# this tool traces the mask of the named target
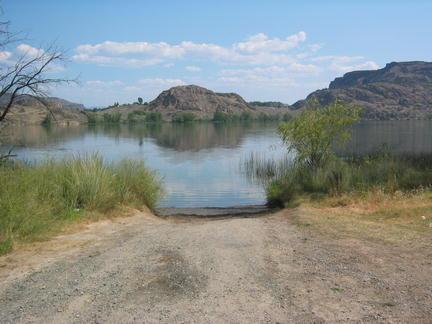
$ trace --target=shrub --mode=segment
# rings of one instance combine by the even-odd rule
[[[121,119],[121,113],[117,112],[113,112],[115,113],[104,113],[103,116],[103,122],[106,123],[116,124],[120,123]]]
[[[228,114],[219,111],[215,111],[213,115],[213,119],[211,119],[215,122],[225,122],[229,120],[229,118]]]
[[[252,113],[245,111],[243,112],[242,112],[240,116],[240,120],[245,121],[251,121],[253,118]]]
[[[290,121],[280,125],[278,130],[282,139],[290,151],[295,151],[299,162],[308,164],[310,167],[315,168],[321,167],[331,159],[334,155],[332,148],[332,144],[336,142],[342,143],[349,139],[350,135],[348,128],[359,120],[360,109],[358,108],[349,106],[341,102],[337,101],[326,107],[310,109],[304,111]]]
[[[162,114],[159,112],[148,112],[146,115],[146,120],[147,122],[158,123],[162,122]]]
[[[97,119],[96,114],[91,112],[87,112],[86,115],[88,120],[88,124],[89,124],[93,125],[97,123]]]
[[[172,119],[173,122],[183,123],[186,122],[190,122],[196,120],[196,118],[195,114],[188,112],[181,112],[175,114]]]

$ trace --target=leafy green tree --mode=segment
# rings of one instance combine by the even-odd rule
[[[318,168],[324,166],[334,155],[332,147],[333,143],[341,144],[347,141],[350,137],[349,127],[359,120],[361,110],[357,107],[350,106],[340,101],[337,101],[323,108],[315,106],[310,107],[291,120],[280,125],[278,131],[282,139],[290,151],[294,151],[297,155],[297,161],[304,163],[313,168]]]
[[[143,98],[139,97],[138,98],[138,102],[141,106],[143,103]]]

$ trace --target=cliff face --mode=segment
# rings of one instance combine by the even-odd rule
[[[178,86],[164,91],[154,100],[149,105],[149,111],[157,111],[169,114],[179,112],[192,112],[200,116],[208,116],[217,111],[228,113],[233,113],[238,114],[245,111],[254,111],[255,109],[248,104],[242,97],[234,93],[217,93],[202,87],[191,85],[186,86]]]
[[[293,106],[294,109],[302,109],[310,100],[315,99],[322,105],[326,105],[337,99],[360,106],[364,109],[363,116],[366,119],[419,119],[429,117],[432,113],[432,63],[426,62],[405,62],[397,63],[388,63],[384,68],[372,71],[356,71],[347,73],[342,77],[337,78],[329,84],[329,88],[316,91],[312,93],[304,100],[296,102]]]

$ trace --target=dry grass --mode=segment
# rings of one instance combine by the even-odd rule
[[[297,202],[301,205],[297,209],[295,220],[297,225],[311,227],[334,237],[342,238],[353,237],[384,241],[390,243],[415,240],[423,240],[427,235],[432,233],[432,191],[397,192],[390,194],[377,189],[364,193],[353,193],[319,199],[303,198]]]

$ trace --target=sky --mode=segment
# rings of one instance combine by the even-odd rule
[[[65,65],[55,66],[49,73],[59,77],[78,78],[79,85],[64,85],[51,89],[50,94],[92,107],[103,107],[115,102],[126,103],[136,101],[139,96],[148,101],[154,99],[161,91],[177,85],[196,84],[218,92],[236,92],[249,101],[279,101],[291,104],[305,97],[314,90],[327,87],[330,81],[350,71],[382,68],[388,62],[419,60],[432,61],[432,1],[412,0],[325,0],[317,1],[236,0],[200,1],[190,0],[174,1],[66,0],[2,0],[3,18],[11,21],[10,29],[25,35],[18,42],[0,52],[0,64],[9,64],[20,55],[30,55],[54,43],[66,53],[68,59]]]

